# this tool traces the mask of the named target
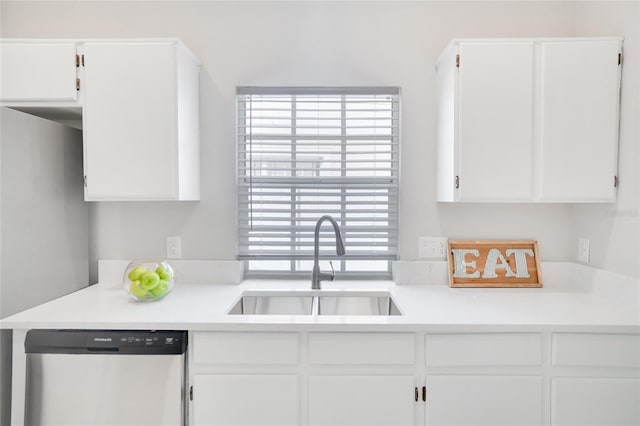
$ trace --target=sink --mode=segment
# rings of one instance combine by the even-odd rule
[[[245,291],[238,301],[234,303],[228,313],[232,315],[290,315],[353,316],[390,316],[403,315],[388,291],[329,290],[256,290],[254,291]]]
[[[243,315],[312,315],[313,297],[309,295],[271,294],[253,294],[245,293],[230,310],[228,314]]]
[[[374,315],[378,316],[401,315],[399,308],[393,300],[390,295],[339,295],[335,296],[318,296],[318,315]]]

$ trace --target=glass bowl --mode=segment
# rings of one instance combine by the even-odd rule
[[[171,292],[175,284],[175,270],[169,263],[163,260],[133,260],[127,267],[124,272],[123,281],[124,287],[130,297],[137,301],[142,302],[153,301],[161,299]]]

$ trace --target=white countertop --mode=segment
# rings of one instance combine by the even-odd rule
[[[103,282],[6,318],[0,322],[1,328],[25,329],[38,328],[231,330],[294,329],[391,330],[435,329],[457,329],[507,327],[522,329],[551,327],[570,330],[585,328],[600,328],[611,331],[640,331],[640,285],[638,280],[583,266],[566,263],[546,263],[544,267],[546,279],[544,288],[475,289],[465,288],[449,288],[447,284],[397,285],[390,281],[351,281],[323,282],[323,289],[389,290],[404,315],[398,316],[379,316],[227,315],[228,311],[244,290],[295,289],[309,289],[310,281],[247,280],[238,285],[222,284],[195,284],[179,283],[167,297],[155,302],[139,303],[130,299],[120,282]]]

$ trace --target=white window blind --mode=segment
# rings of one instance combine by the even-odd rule
[[[332,227],[325,223],[321,229],[320,254],[322,259],[332,259],[337,275],[390,275],[390,261],[396,259],[398,232],[399,88],[282,88],[242,87],[237,90],[238,180],[238,258],[248,260],[248,272],[310,272],[313,258],[313,238],[316,221],[323,215],[332,215],[339,222],[347,255],[337,258]]]

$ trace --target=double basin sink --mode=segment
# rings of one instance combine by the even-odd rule
[[[388,291],[326,290],[251,290],[243,293],[239,300],[234,303],[228,313],[232,315],[317,315],[322,316],[335,315],[361,315],[386,316],[403,315]]]

